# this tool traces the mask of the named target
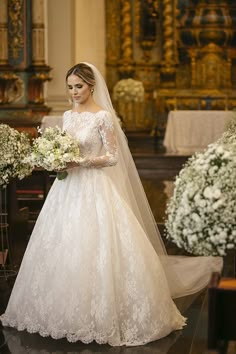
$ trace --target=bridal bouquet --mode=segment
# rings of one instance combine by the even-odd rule
[[[29,163],[24,163],[24,158],[29,154],[30,150],[30,140],[25,133],[19,132],[15,129],[6,124],[0,124],[0,187],[5,187],[9,183],[11,178],[16,178],[22,179],[32,173],[32,168]]]
[[[118,100],[120,99],[126,102],[132,102],[130,101],[138,102],[142,102],[144,99],[144,90],[143,83],[140,81],[129,78],[127,79],[123,79],[117,82],[113,89],[113,98],[114,100]]]
[[[67,132],[63,131],[57,126],[53,127],[46,128],[43,134],[40,128],[38,128],[39,136],[33,142],[31,153],[25,160],[29,163],[34,167],[41,167],[49,171],[56,171],[66,168],[68,162],[79,162],[80,152],[78,142],[70,136]],[[57,174],[58,179],[62,179],[66,177],[68,172],[62,171]]]
[[[217,142],[212,144],[202,153],[197,153],[190,158],[177,177],[175,181],[175,187],[173,196],[167,206],[167,218],[166,223],[167,237],[177,244],[177,246],[184,249],[193,254],[206,256],[211,255],[225,256],[228,250],[236,247],[236,129],[234,124]]]

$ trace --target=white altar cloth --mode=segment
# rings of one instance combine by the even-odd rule
[[[210,111],[170,111],[168,118],[165,136],[164,139],[164,145],[167,152],[188,155],[190,155],[197,151],[201,151],[209,145],[218,139],[227,128],[229,122],[235,113],[231,111]]]

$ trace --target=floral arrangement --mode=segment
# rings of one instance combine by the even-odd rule
[[[19,132],[15,129],[6,124],[0,124],[0,186],[5,187],[9,183],[11,178],[16,178],[22,179],[27,176],[31,174],[32,168],[29,163],[24,163],[24,158],[29,154],[30,150],[30,140],[27,135],[23,132]]]
[[[177,177],[175,181],[175,186],[174,193],[167,206],[166,212],[167,216],[166,224],[167,238],[171,239],[180,247],[193,254],[206,256],[211,255],[217,255],[222,256],[226,255],[227,251],[236,247],[236,128],[234,123],[223,135],[218,141],[212,144],[202,153],[197,153],[190,158]]]
[[[126,102],[132,102],[130,101],[138,102],[142,102],[144,99],[144,87],[142,82],[131,78],[127,78],[129,79],[123,79],[117,82],[113,89],[113,99],[116,101],[121,99],[122,100]]]
[[[33,167],[41,167],[49,171],[57,171],[66,168],[67,163],[72,162],[78,162],[80,155],[80,151],[78,142],[74,139],[66,132],[61,130],[57,125],[56,127],[52,127],[46,128],[43,134],[41,128],[38,128],[39,136],[33,141],[31,153],[25,160],[27,162]],[[67,171],[58,172],[57,179],[64,179],[67,175]]]

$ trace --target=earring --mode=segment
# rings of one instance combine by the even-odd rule
[[[89,91],[91,91],[91,94],[93,94],[94,90],[93,88]]]

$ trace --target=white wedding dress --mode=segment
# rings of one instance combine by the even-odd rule
[[[141,345],[168,335],[172,331],[181,329],[185,324],[185,319],[179,312],[172,299],[163,267],[152,245],[130,207],[119,193],[109,174],[110,166],[115,165],[118,159],[113,125],[110,113],[104,110],[96,113],[67,111],[64,115],[64,128],[79,141],[82,159],[82,167],[70,169],[67,178],[61,181],[55,179],[36,223],[27,248],[5,313],[1,317],[2,324],[31,332],[38,332],[43,336],[50,336],[56,339],[65,337],[72,342],[80,340],[86,344],[94,340],[99,343],[108,343],[113,346],[128,345]]]

